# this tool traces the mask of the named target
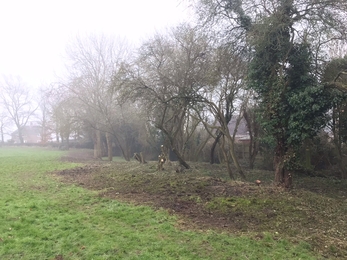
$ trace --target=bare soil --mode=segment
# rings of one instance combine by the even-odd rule
[[[228,179],[224,166],[205,163],[191,163],[192,169],[177,172],[177,164],[173,162],[165,165],[164,171],[157,171],[157,162],[149,162],[145,164],[140,164],[136,161],[125,162],[121,161],[116,162],[98,161],[92,160],[92,151],[84,150],[74,150],[61,160],[83,163],[85,165],[72,169],[54,172],[63,182],[76,184],[85,188],[98,191],[99,196],[110,198],[139,205],[149,205],[156,209],[164,209],[178,217],[178,226],[183,229],[204,230],[208,229],[235,234],[245,234],[257,240],[263,238],[267,234],[271,234],[274,239],[286,239],[295,243],[305,241],[311,245],[312,249],[326,258],[347,259],[347,226],[345,219],[347,212],[347,193],[346,183],[334,179],[305,177],[297,176],[295,188],[290,191],[286,191],[273,185],[272,180],[273,173],[265,171],[246,171],[249,182],[233,181]],[[254,181],[258,179],[262,180],[259,186]]]

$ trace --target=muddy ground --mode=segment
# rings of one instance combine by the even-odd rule
[[[226,230],[230,229],[234,231],[246,231],[259,224],[257,218],[244,216],[241,211],[233,214],[207,208],[203,204],[215,198],[220,198],[224,197],[228,198],[239,197],[260,192],[262,187],[253,182],[246,183],[238,181],[231,183],[227,178],[226,169],[218,165],[212,166],[208,164],[194,164],[192,169],[177,173],[178,164],[174,162],[165,165],[164,171],[157,172],[157,162],[149,162],[146,164],[140,164],[136,161],[127,162],[123,161],[119,162],[97,161],[92,161],[93,155],[89,152],[81,153],[77,151],[73,151],[67,156],[62,158],[64,161],[88,163],[83,166],[54,173],[63,177],[64,182],[73,183],[89,189],[99,191],[99,195],[123,201],[131,202],[137,204],[146,204],[158,208],[166,209],[171,213],[179,214],[182,217],[180,223],[184,225],[184,219],[189,222],[189,225],[195,225],[200,228],[214,228]],[[279,189],[273,187],[271,192],[275,192]],[[200,174],[200,170],[204,170],[206,175]],[[213,170],[214,176],[209,176]],[[263,209],[267,215],[267,209]]]
[[[181,229],[211,229],[236,234],[245,234],[256,239],[262,239],[265,234],[272,234],[274,239],[286,239],[296,242],[304,240],[312,245],[313,250],[319,252],[322,256],[342,259],[347,258],[347,242],[346,235],[347,226],[344,220],[347,212],[345,183],[330,181],[324,178],[297,178],[295,188],[291,191],[285,191],[273,185],[272,180],[273,173],[265,171],[247,171],[248,182],[230,181],[223,165],[211,165],[207,163],[191,163],[192,169],[177,172],[177,163],[166,164],[164,171],[158,171],[156,162],[141,164],[134,160],[130,162],[120,161],[113,162],[92,160],[92,151],[80,150],[73,150],[61,160],[81,163],[84,165],[72,169],[54,172],[63,182],[75,184],[89,189],[98,191],[99,196],[106,197],[136,204],[149,205],[157,209],[164,209],[178,217],[178,224]],[[256,179],[263,181],[260,185],[255,184]]]

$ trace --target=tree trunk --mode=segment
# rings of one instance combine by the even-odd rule
[[[129,148],[125,148],[125,150],[122,145],[119,145],[119,147],[121,150],[123,156],[126,161],[130,161],[130,153],[129,155],[130,151],[127,149]]]
[[[144,163],[142,164],[147,163],[146,160],[145,160],[142,152],[140,152],[141,163]]]
[[[100,130],[96,129],[95,132],[94,149],[94,158],[97,159],[102,159],[102,145],[101,134]]]
[[[280,155],[275,154],[274,159],[275,178],[275,183],[278,185],[282,185],[284,181],[284,177],[283,175],[284,169],[283,160],[284,160],[282,156]]]
[[[258,137],[254,138],[253,136],[250,140],[249,149],[249,165],[250,169],[254,169],[254,167],[255,161],[259,151],[259,141],[255,139],[259,138]]]
[[[286,153],[284,149],[284,145],[282,143],[278,143],[275,152],[274,160],[275,176],[275,182],[276,184],[285,188],[288,189],[292,188],[292,174],[286,169],[285,165],[286,157],[290,157],[285,155],[287,154]]]
[[[226,136],[222,135],[223,139],[222,137],[222,144],[221,148],[225,161],[227,165],[227,168],[228,174],[230,178],[230,179],[234,180],[235,179],[232,171],[230,163],[230,159],[228,158],[228,154],[225,150],[225,137]]]
[[[341,142],[339,141],[334,141],[335,145],[335,149],[337,154],[338,164],[339,169],[341,173],[341,179],[346,179],[346,175],[347,171],[345,164],[343,160],[343,155],[342,151]]]
[[[190,167],[178,150],[175,148],[174,147],[174,140],[175,135],[170,135],[168,131],[164,128],[157,127],[164,133],[167,138],[168,142],[169,141],[171,148],[172,146],[172,151],[174,152],[177,157],[180,164],[181,165],[185,167],[186,169],[190,169]]]
[[[255,157],[256,159],[255,153],[253,153],[254,144],[253,143],[253,138],[250,138],[250,141],[248,149],[249,153],[249,165],[250,169],[254,169]]]
[[[65,149],[68,150],[69,150],[70,146],[69,139],[69,137],[66,138],[66,142]]]
[[[2,125],[1,128],[1,144],[4,144],[4,130]]]
[[[215,149],[219,141],[223,134],[221,133],[223,132],[219,132],[216,137],[212,145],[210,153],[210,164],[214,164],[215,162]]]
[[[240,164],[235,153],[234,146],[234,142],[229,133],[229,131],[226,136],[228,140],[229,146],[229,152],[235,166],[237,170],[240,175],[242,180],[246,180],[246,177]]]
[[[190,169],[190,166],[185,161],[181,155],[177,150],[178,149],[173,148],[172,151],[174,152],[178,159],[179,163],[187,169]]]
[[[56,136],[56,142],[59,143],[60,141],[59,132],[57,131],[55,132]]]
[[[134,153],[134,158],[139,162],[142,164],[143,164],[147,163],[144,158],[143,155],[143,153],[141,152],[139,153]],[[159,157],[160,159],[160,156]]]
[[[126,161],[130,161],[130,156],[131,158],[130,151],[126,151],[127,147],[125,148],[124,148],[119,139],[119,138],[115,132],[113,132],[113,135],[116,141],[116,143],[120,149],[124,158]]]
[[[199,157],[201,157],[200,155],[203,149],[206,145],[209,140],[210,140],[211,136],[208,136],[204,141],[204,142],[199,145],[194,156],[194,161],[199,161]]]
[[[24,141],[21,127],[18,127],[18,135],[20,143],[20,144],[24,144]]]
[[[112,142],[112,138],[109,132],[106,132],[106,136],[107,148],[108,160],[111,161],[113,160],[113,155]]]
[[[282,186],[287,189],[293,188],[292,187],[292,175],[289,171],[284,168],[282,164],[278,164],[276,167],[275,174],[275,181],[278,185]]]
[[[336,109],[333,109],[333,121],[332,130],[334,137],[333,142],[337,156],[338,162],[338,166],[341,173],[341,177],[342,179],[346,179],[347,173],[347,169],[343,161],[342,144],[341,135],[340,137],[339,132],[338,123],[336,123],[336,119],[337,117],[336,112],[337,114]]]
[[[253,170],[256,157],[259,151],[259,143],[258,139],[259,135],[259,125],[257,124],[254,112],[249,112],[246,108],[244,111],[244,117],[246,121],[246,123],[250,138],[249,148],[249,166],[251,170],[252,168]]]

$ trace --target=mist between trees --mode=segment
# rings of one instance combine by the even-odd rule
[[[83,38],[78,37],[67,46],[67,75],[60,81],[40,90],[39,98],[34,99],[19,78],[5,77],[1,85],[1,108],[0,127],[2,138],[10,126],[16,126],[19,144],[26,142],[24,131],[31,122],[37,122],[41,144],[58,143],[61,148],[67,148],[73,144],[93,148],[95,158],[106,156],[111,160],[114,155],[120,155],[126,160],[130,160],[135,153],[141,152],[146,160],[156,160],[161,152],[161,145],[168,148],[171,159],[176,159],[184,168],[190,168],[189,161],[208,161],[212,163],[226,163],[229,175],[233,179],[237,173],[242,179],[248,178],[244,169],[258,167],[275,170],[275,182],[289,188],[292,184],[293,174],[297,172],[312,174],[316,171],[335,167],[340,177],[346,178],[346,166],[343,159],[346,155],[345,143],[347,139],[347,102],[346,98],[347,80],[346,31],[347,1],[259,1],[255,0],[237,1],[191,1],[200,18],[195,25],[183,24],[152,36],[143,42],[139,48],[133,49],[122,40],[110,38],[103,35],[92,35]],[[243,124],[245,131],[239,131]]]

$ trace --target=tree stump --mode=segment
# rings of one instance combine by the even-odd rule
[[[161,155],[159,155],[158,158],[158,170],[160,171],[164,170],[163,166],[166,161],[166,157]]]
[[[134,158],[138,161],[143,164],[147,163],[144,158],[142,152],[138,153],[134,153]]]
[[[160,171],[164,170],[163,166],[166,161],[167,163],[168,159],[168,149],[163,145],[161,145],[161,153],[158,157],[158,170]]]

